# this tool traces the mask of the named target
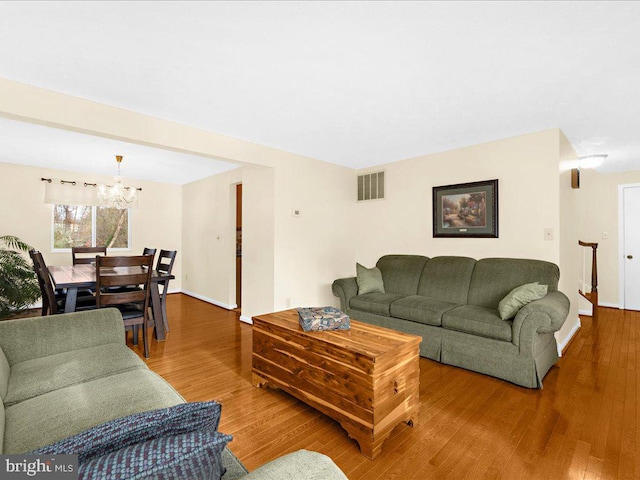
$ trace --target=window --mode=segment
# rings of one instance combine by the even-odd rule
[[[56,205],[53,210],[53,249],[57,250],[80,246],[107,246],[107,248],[128,249],[130,244],[130,217],[128,208],[122,210],[102,207],[73,205]]]

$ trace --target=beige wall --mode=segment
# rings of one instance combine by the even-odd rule
[[[582,169],[581,174],[581,186],[579,190],[579,205],[578,212],[580,224],[580,240],[598,243],[598,279],[599,303],[604,306],[619,307],[619,239],[618,185],[640,183],[640,171],[602,174],[592,170]],[[580,270],[585,272],[584,276],[586,283],[590,284],[591,260],[591,249],[585,249],[584,267]],[[591,306],[585,301],[580,304],[581,310],[588,311]],[[608,239],[603,239],[603,233],[608,233]]]
[[[569,209],[560,209],[561,198],[565,200],[573,194],[560,184],[566,174],[560,174],[561,147],[565,157],[571,154],[564,135],[557,128],[544,131],[384,165],[374,170],[385,169],[385,200],[357,203],[354,216],[357,261],[371,267],[381,255],[393,253],[411,253],[429,256],[446,255],[461,255],[477,258],[496,256],[540,259],[550,261],[563,266],[561,288],[570,298],[573,305],[577,304],[576,283],[576,261],[571,258],[578,250],[567,253],[566,245],[577,244],[576,225],[561,226],[561,220],[567,216]],[[432,238],[432,187],[492,179],[499,179],[499,239]],[[562,345],[568,334],[577,327],[578,319],[575,305],[571,315],[557,336]],[[553,240],[544,240],[544,228],[553,228]]]
[[[183,291],[219,305],[225,308],[233,308],[236,302],[235,295],[235,257],[235,197],[232,197],[232,187],[242,181],[242,169],[238,168],[221,174],[188,184],[183,186],[182,241],[184,250],[183,259]]]
[[[571,302],[569,317],[556,336],[564,344],[575,332],[580,325],[578,313],[581,297],[578,293],[578,280],[581,274],[581,247],[577,243],[579,235],[579,217],[577,213],[579,202],[578,191],[571,187],[571,168],[576,162],[578,155],[564,134],[560,130],[559,135],[559,208],[560,218],[559,241],[559,266],[561,275],[558,288],[567,295]]]
[[[283,159],[279,167],[247,166],[184,186],[183,241],[185,246],[184,289],[190,293],[227,308],[235,304],[235,241],[232,237],[235,231],[235,199],[232,194],[235,184],[243,182],[243,230],[242,315],[245,321],[254,315],[295,306],[331,305],[337,302],[331,291],[331,283],[338,277],[352,274],[355,267],[355,248],[351,238],[351,211],[354,204],[355,174],[353,170],[309,159],[299,159],[294,162]],[[295,208],[301,215],[296,217],[291,214]]]
[[[110,182],[113,178],[43,168],[0,163],[0,202],[3,206],[0,210],[0,234],[16,235],[43,253],[46,262],[53,265],[71,264],[71,253],[52,253],[52,205],[44,204],[44,194],[45,184],[39,178],[57,178],[82,182]],[[170,291],[181,290],[182,241],[181,237],[182,219],[182,199],[181,186],[133,180],[132,184],[144,188],[140,195],[138,208],[131,211],[131,252],[141,253],[144,247],[154,247],[158,249],[178,250],[178,255],[173,268],[177,278],[170,283]]]
[[[249,321],[253,315],[274,311],[274,298],[275,284],[279,281],[286,282],[295,280],[291,279],[277,279],[275,272],[275,246],[277,242],[275,224],[275,199],[276,195],[275,180],[276,171],[269,167],[248,166],[243,168],[243,242],[242,287],[242,320]],[[315,282],[315,275],[310,275],[306,281],[310,283]]]
[[[464,255],[476,258],[495,256],[507,256],[542,259],[558,263],[559,259],[559,247],[558,130],[554,129],[494,142],[464,148],[383,165],[386,179],[386,200],[357,203],[355,207],[357,254],[358,261],[368,266],[373,265],[381,255],[392,253],[411,253],[429,255]],[[432,238],[432,187],[492,179],[499,179],[499,238],[480,239],[460,238]],[[546,227],[554,228],[555,234],[553,241],[544,240],[544,231]]]
[[[275,274],[274,309],[279,310],[292,306],[339,305],[339,300],[332,295],[331,284],[335,279],[354,274],[356,245],[354,241],[353,210],[355,203],[356,174],[354,170],[322,162],[306,160],[295,162],[288,162],[275,169],[276,192],[275,201]],[[300,211],[299,218],[292,215],[294,208]]]

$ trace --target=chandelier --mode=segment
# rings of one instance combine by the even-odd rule
[[[131,208],[137,199],[138,193],[138,188],[123,186],[120,174],[120,168],[123,157],[120,154],[115,156],[118,165],[117,176],[115,176],[115,182],[112,186],[102,184],[98,186],[98,201],[101,206],[109,208],[122,209]]]

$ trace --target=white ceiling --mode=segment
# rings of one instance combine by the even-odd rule
[[[18,163],[27,165],[112,176],[117,173],[117,163],[114,155],[122,155],[121,173],[123,178],[127,178],[177,184],[184,184],[238,167],[238,165],[171,151],[58,129],[0,118],[0,163]]]
[[[640,2],[119,2],[0,2],[0,76],[343,165],[359,168],[551,128],[561,127],[581,155],[605,153],[610,156],[601,171],[640,170]],[[43,155],[30,149],[38,142],[32,141],[14,148],[16,158]],[[201,162],[185,155],[178,161]],[[53,140],[51,148],[66,146]],[[2,144],[13,141],[3,135]]]

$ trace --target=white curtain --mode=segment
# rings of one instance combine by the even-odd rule
[[[63,181],[59,179],[52,178],[50,183],[45,183],[45,195],[44,202],[48,204],[71,205],[104,206],[101,202],[98,196],[99,186],[85,185],[85,182],[75,182],[75,186],[71,181]],[[132,202],[127,205],[128,208],[138,208],[138,200],[136,197]]]

